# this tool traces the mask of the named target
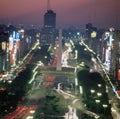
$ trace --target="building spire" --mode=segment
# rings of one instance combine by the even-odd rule
[[[50,6],[51,8],[50,4],[50,0],[47,0],[47,10],[49,10],[51,9]]]

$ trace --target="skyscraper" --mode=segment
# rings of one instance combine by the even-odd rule
[[[56,21],[56,13],[52,10],[50,8],[50,1],[48,0],[47,7],[48,5],[47,10],[47,11],[44,15],[44,24],[43,28],[41,32],[41,36],[40,43],[42,45],[52,45],[50,44],[54,45],[55,41],[55,35]]]
[[[56,12],[55,14],[53,10],[47,10],[47,11],[44,16],[44,27],[47,28],[47,27],[50,28],[56,28]]]

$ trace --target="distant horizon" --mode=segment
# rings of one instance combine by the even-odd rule
[[[91,23],[93,27],[96,27],[98,29],[108,29],[112,27],[116,29],[119,29],[120,31],[120,27],[116,27],[111,25],[107,26],[102,26],[102,27],[94,25],[94,23],[89,22],[81,26],[80,24],[79,26],[77,25],[78,26],[72,25],[68,25],[64,26],[66,25],[62,26],[57,26],[56,24],[56,29],[62,28],[65,29],[72,27],[74,27],[80,29],[85,29],[86,28],[86,24]],[[14,26],[19,26],[20,25],[26,27],[32,27],[32,25],[40,28],[43,28],[45,26],[43,24],[35,23],[22,23],[8,22],[0,22],[0,25],[4,24],[5,25],[9,25],[10,24]]]
[[[93,0],[92,1],[88,0],[59,0],[61,1],[55,0],[51,0],[50,3],[50,9],[52,9],[56,14],[56,28],[62,27],[60,28],[67,28],[71,26],[75,26],[75,27],[84,29],[86,24],[88,23],[92,23],[94,27],[106,29],[110,27],[114,27],[118,29],[120,29],[120,11],[119,13],[120,9],[119,4],[120,6],[120,0],[103,0],[99,1]],[[18,1],[14,0],[10,1],[4,0],[5,1],[0,1],[0,23],[7,24],[9,23],[14,24],[28,24],[26,25],[35,24],[39,25],[38,24],[42,27],[43,27],[43,23],[44,15],[47,10],[47,0],[35,0],[37,1],[29,0],[24,0]]]

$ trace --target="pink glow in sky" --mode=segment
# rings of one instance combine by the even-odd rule
[[[93,23],[94,26],[103,27],[116,26],[120,27],[120,4],[120,0],[50,0],[51,8],[57,15],[57,24],[58,28],[60,26],[79,26],[77,27],[83,26],[81,27],[85,26],[85,24],[89,22]],[[47,9],[47,0],[0,0],[0,23],[6,23],[12,21],[10,22],[18,23],[37,24],[41,24],[39,25],[43,26],[43,16]]]

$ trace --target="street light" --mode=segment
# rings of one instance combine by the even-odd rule
[[[100,103],[100,100],[95,100],[95,101],[97,104]],[[98,111],[98,104],[97,106],[97,113]]]
[[[109,106],[105,104],[102,105],[104,109],[104,116],[105,114],[105,108],[107,108]]]
[[[101,87],[103,85],[99,84],[98,83],[98,87]]]
[[[96,103],[100,103],[100,100],[95,100]]]
[[[97,93],[98,98],[99,97],[102,96],[102,93]]]
[[[90,90],[90,91],[92,94],[95,93],[95,90]]]
[[[47,56],[44,56],[45,59],[47,59]]]

